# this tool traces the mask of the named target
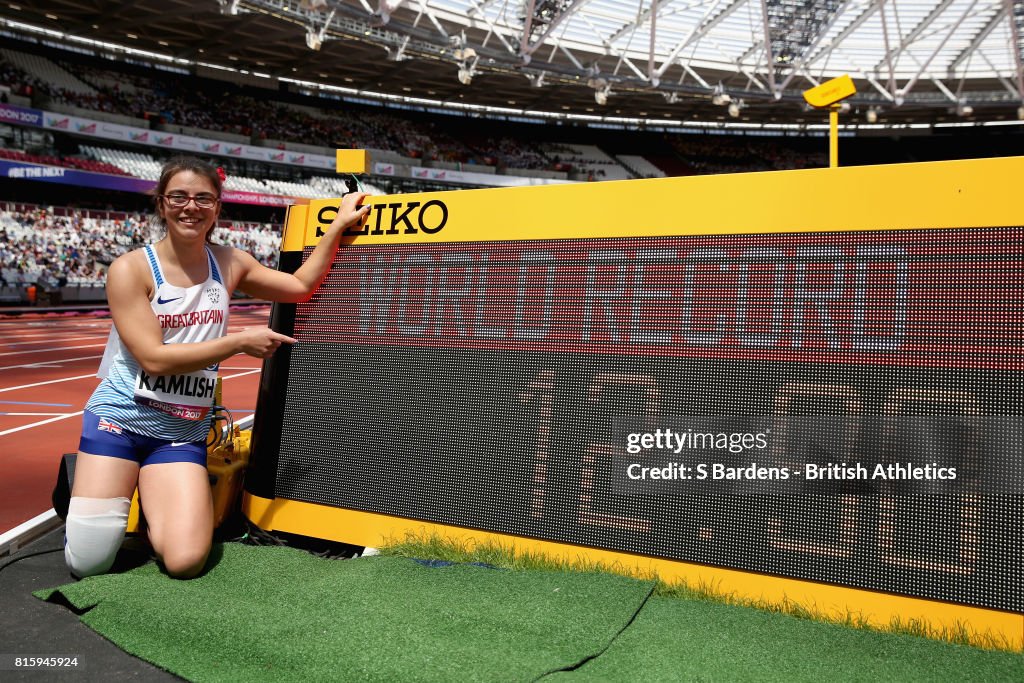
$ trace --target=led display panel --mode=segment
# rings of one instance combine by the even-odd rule
[[[366,224],[350,231],[321,288],[310,301],[278,312],[278,327],[299,339],[274,381],[280,409],[279,438],[257,438],[250,491],[258,495],[682,561],[1010,611],[1024,612],[1022,464],[1024,385],[1020,380],[1024,334],[1024,229],[1015,225],[904,226],[808,230],[700,233],[700,225],[656,231],[600,230],[595,235],[510,238],[482,229],[444,239],[458,202],[438,199],[433,207],[392,196],[375,205]]]

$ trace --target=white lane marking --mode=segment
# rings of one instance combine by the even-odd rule
[[[72,413],[62,414],[62,415],[37,422],[10,429],[4,431],[0,431],[0,436],[5,436],[9,434],[17,432],[35,427],[44,425],[69,418],[80,416],[84,413],[84,410]]]
[[[84,375],[57,379],[5,388],[0,388],[0,392],[3,392],[68,381],[73,381],[86,378],[96,378],[95,372]],[[246,371],[241,373],[222,377],[222,379],[227,379],[260,372],[263,368],[249,368],[242,366],[235,367],[222,367],[221,370],[239,370]],[[34,364],[32,365],[23,365],[0,367],[0,370],[15,368],[38,368],[43,364]],[[98,358],[101,356],[90,356],[79,359],[68,359],[71,360],[80,360],[90,358]]]
[[[222,377],[223,380],[239,377],[261,372],[262,368],[259,368],[239,373]]]
[[[61,522],[56,516],[56,512],[51,509],[43,512],[34,518],[0,535],[0,556],[4,553],[5,546],[9,555],[17,550],[19,546],[46,532],[51,525],[55,529]],[[254,415],[250,414],[234,422],[238,427],[244,430],[253,427]],[[364,550],[364,555],[369,554]]]
[[[88,334],[90,338],[98,338],[108,336],[108,332],[104,330],[77,330],[73,331],[67,331],[53,332],[38,334],[19,334],[15,339],[18,341],[11,341],[10,344],[23,343],[30,341],[37,344],[36,340],[43,340],[64,341],[69,339],[60,335],[77,333],[82,334]],[[0,331],[7,332],[7,330],[0,330]]]
[[[66,413],[58,412],[6,412],[0,411],[0,416],[62,416]]]
[[[93,335],[76,337],[59,338],[61,337],[48,336],[42,339],[34,341],[20,341],[1,344],[0,347],[26,346],[31,345],[48,344],[61,343],[70,341],[93,340],[105,339],[105,335],[97,335]]]
[[[22,334],[27,337],[33,337],[40,338],[62,333],[83,332],[97,333],[108,330],[112,324],[109,320],[104,322],[74,325],[63,325],[55,326],[56,329],[49,329],[45,330],[40,328],[26,329],[23,323],[17,327],[23,330]]]
[[[0,393],[39,386],[50,384],[77,380],[87,378],[95,378],[95,373],[90,373],[90,374],[58,379],[11,387],[4,388],[0,388]]]
[[[69,418],[82,415],[85,410],[72,413],[64,414],[45,420],[25,425],[0,432],[0,436],[5,436],[9,434]],[[221,379],[229,379],[253,374],[261,372],[261,368],[226,376]]]
[[[92,355],[88,356],[50,361],[43,361],[34,363],[5,366],[0,367],[0,370],[4,370],[26,368],[62,367],[62,364],[78,361],[101,358],[103,355]]]
[[[62,358],[58,360],[41,360],[37,362],[27,362],[14,366],[3,366],[0,370],[13,370],[17,368],[59,368],[67,362],[73,362],[77,360],[89,360],[93,358],[99,358],[104,357],[101,355],[81,355],[76,358]]]
[[[104,343],[100,344],[83,345],[45,349],[29,351],[17,351],[2,353],[0,353],[0,356],[20,355],[24,355],[40,353],[49,353],[76,349],[102,347],[106,345],[105,341]],[[52,361],[56,363],[60,361]]]
[[[15,325],[22,328],[30,328],[35,330],[46,329],[73,329],[81,327],[92,327],[101,326],[110,322],[110,318],[100,318],[93,322],[89,322],[81,321],[75,322],[68,320],[40,321],[5,321],[1,324],[6,327]]]

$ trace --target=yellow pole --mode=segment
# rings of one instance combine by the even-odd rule
[[[830,151],[830,168],[834,168],[838,167],[838,121],[839,107],[834,105],[829,108],[830,138],[830,143],[829,147]]]

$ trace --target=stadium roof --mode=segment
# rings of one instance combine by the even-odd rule
[[[865,124],[872,109],[881,122],[930,124],[974,120],[1014,120],[1024,116],[1021,37],[1024,3],[1005,0],[380,0],[30,0],[10,0],[0,8],[0,16],[56,31],[66,36],[104,41],[183,59],[315,83],[450,103],[471,103],[521,111],[570,112],[593,116],[796,123],[822,120],[820,114],[806,111],[800,92],[834,76],[850,73],[858,87],[847,122]]]

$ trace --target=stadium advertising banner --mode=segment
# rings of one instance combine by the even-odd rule
[[[34,124],[28,121],[29,114],[18,114],[16,110],[27,112],[36,111],[4,105],[11,113],[5,114],[0,109],[0,113],[9,123],[21,123],[98,138],[161,147],[187,153],[237,157],[270,163],[280,163],[310,168],[334,170],[336,162],[334,156],[298,153],[255,146],[223,142],[197,137],[164,132],[89,119],[82,117],[43,111],[38,112],[40,121]],[[13,121],[15,114],[26,117],[25,121]]]
[[[9,161],[0,159],[0,175],[9,179],[29,180],[96,188],[141,193],[149,192],[156,184],[155,182],[127,176],[120,176],[88,172],[75,169]]]
[[[227,203],[236,203],[269,206],[288,206],[294,202],[294,198],[276,195],[270,195],[241,191],[225,190],[222,194],[222,200]]]
[[[552,185],[569,183],[574,181],[556,179],[536,178],[479,173],[467,171],[432,168],[414,166],[408,169],[408,176],[420,180],[460,183],[498,187],[517,187],[535,185]],[[373,166],[373,173],[377,175],[395,176],[398,172],[395,164],[376,162]]]
[[[531,178],[481,173],[466,171],[414,166],[410,170],[409,175],[415,179],[505,187],[515,187],[527,185],[548,185],[569,183],[575,181],[541,178]],[[387,175],[394,175],[393,166],[391,172]]]
[[[277,164],[285,164],[313,169],[335,171],[337,159],[333,156],[314,154],[227,142],[100,121],[78,116],[25,108],[0,103],[0,120],[12,124],[33,126],[102,139],[159,147],[189,154],[232,157]],[[570,181],[509,176],[420,167],[413,167],[407,172],[410,178],[491,186],[519,186],[557,184]],[[396,175],[394,164],[374,163],[374,174]],[[241,202],[246,203],[267,203],[263,202]]]
[[[374,546],[413,530],[476,540],[494,538],[565,557],[605,559],[748,597],[853,611],[883,625],[896,616],[995,632],[1020,648],[1024,629],[1024,454],[1024,210],[1013,199],[1024,158],[1011,158],[372,197],[366,224],[350,229],[323,286],[308,303],[274,308],[274,326],[299,341],[264,367],[245,505],[249,519],[266,529]],[[337,199],[292,208],[281,266],[297,268],[335,215]]]
[[[89,172],[75,169],[4,160],[0,160],[0,176],[12,179],[29,180],[121,191],[141,193],[148,193],[156,186],[156,182],[135,177]],[[277,195],[268,195],[250,192],[225,190],[222,195],[223,202],[230,203],[271,206],[287,206],[295,202],[295,198]]]
[[[38,127],[42,126],[43,112],[39,110],[12,105],[4,103],[0,103],[0,121],[11,124]]]

